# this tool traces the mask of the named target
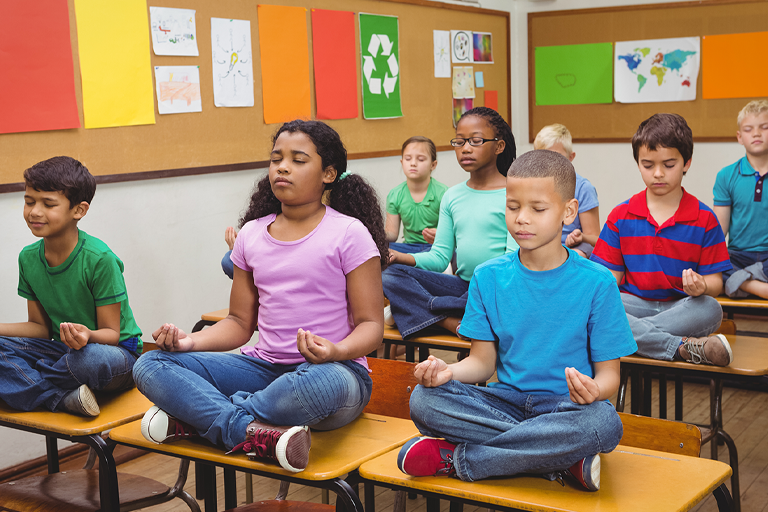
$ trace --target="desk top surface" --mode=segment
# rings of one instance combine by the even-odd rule
[[[732,470],[727,464],[713,460],[682,456],[642,449],[619,446],[613,453],[601,454],[601,489],[596,492],[587,492],[568,479],[564,485],[533,476],[524,476],[468,482],[446,477],[411,477],[400,472],[396,465],[397,449],[363,464],[359,471],[363,478],[416,490],[438,493],[447,496],[468,499],[478,502],[531,511],[582,511],[687,510],[707,496],[730,476]]]
[[[761,309],[768,309],[768,300],[756,297],[752,297],[741,299],[734,299],[724,296],[720,296],[715,298],[721,306],[730,307],[737,307]]]
[[[22,412],[12,409],[0,401],[0,423],[12,428],[16,425],[23,426],[50,432],[74,436],[83,436],[97,434],[121,425],[140,419],[147,410],[151,407],[152,403],[135,388],[128,391],[116,394],[96,394],[100,409],[100,415],[91,419],[61,412],[52,412],[41,409],[29,412]]]
[[[728,367],[720,367],[703,364],[699,365],[685,362],[656,360],[634,355],[620,358],[622,363],[631,363],[651,366],[690,370],[708,373],[717,373],[733,375],[759,376],[768,375],[768,339],[755,337],[736,335],[726,335],[734,354],[734,361]]]
[[[250,461],[244,453],[226,455],[224,450],[203,440],[190,441],[186,440],[163,444],[155,444],[146,440],[140,432],[140,420],[117,428],[110,432],[110,438],[119,443],[142,448],[182,458],[202,459],[212,463],[233,466],[281,475],[288,475],[307,480],[329,480],[343,475],[359,467],[362,463],[398,447],[419,433],[412,421],[390,417],[364,413],[356,420],[347,426],[331,431],[312,431],[312,447],[310,453],[309,464],[303,472],[293,474],[270,461],[261,462]]]

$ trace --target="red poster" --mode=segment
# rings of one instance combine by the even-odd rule
[[[484,106],[492,109],[498,111],[498,91],[485,90],[484,93]]]
[[[0,4],[0,87],[0,133],[25,132],[76,128],[80,127],[75,91],[68,8],[67,0],[2,0]]]
[[[312,31],[317,119],[346,119],[358,117],[358,100],[355,44],[355,28],[353,12],[312,9]]]

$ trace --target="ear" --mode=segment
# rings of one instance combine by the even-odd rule
[[[575,197],[567,202],[565,206],[565,210],[563,220],[564,225],[569,225],[573,223],[575,219],[578,214],[578,201]]]
[[[495,153],[497,155],[501,154],[504,150],[506,146],[506,142],[502,139],[498,141]]]
[[[437,163],[438,163],[436,159],[434,161],[433,159],[430,169],[432,171],[434,171],[435,167],[436,169]]]
[[[692,162],[692,158],[685,163],[683,170],[683,175],[684,177],[687,173],[690,167]]]
[[[569,157],[569,161],[571,162],[575,159],[576,153],[577,152],[572,152]]]
[[[86,215],[88,211],[90,206],[88,202],[83,201],[77,205],[73,208],[74,212],[73,216],[75,220],[80,220]]]
[[[338,173],[336,169],[332,166],[327,166],[323,171],[323,183],[331,183],[335,181],[337,173]]]
[[[741,130],[737,130],[737,140],[739,144],[744,145],[743,141],[742,140]]]

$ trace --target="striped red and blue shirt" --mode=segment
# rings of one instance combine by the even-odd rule
[[[687,296],[682,287],[682,271],[689,268],[702,275],[707,275],[729,270],[731,266],[723,232],[716,217],[711,209],[683,189],[683,194],[678,209],[672,217],[660,227],[650,214],[648,209],[645,190],[614,208],[606,221],[591,257],[595,261],[614,271],[625,273],[620,287],[621,292],[633,294],[646,300],[661,301],[676,300]]]

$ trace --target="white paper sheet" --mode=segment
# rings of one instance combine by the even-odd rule
[[[159,55],[188,56],[199,56],[195,20],[195,10],[160,7],[150,7],[151,30],[154,54]]]
[[[218,107],[247,107],[254,106],[254,96],[252,54],[250,21],[215,18],[211,18],[211,29],[213,76],[214,104]]]
[[[451,59],[453,63],[471,63],[473,60],[473,49],[472,32],[470,31],[458,30],[451,30]]]
[[[155,80],[159,114],[167,114],[197,112],[202,112],[202,106],[200,89],[199,66],[155,66]]]
[[[433,30],[434,67],[434,76],[437,78],[451,78],[450,37],[450,31]]]

